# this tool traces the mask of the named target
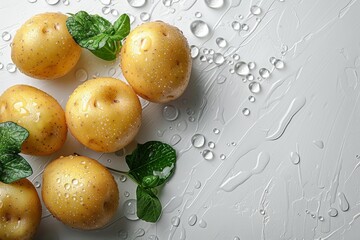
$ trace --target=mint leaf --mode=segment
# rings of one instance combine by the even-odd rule
[[[153,188],[159,185],[160,178],[161,177],[157,176],[151,175],[153,176],[145,176],[142,181],[141,183],[143,188]]]
[[[128,175],[136,181],[140,185],[146,186],[148,184],[144,180],[145,177],[154,176],[158,176],[158,181],[156,181],[156,184],[151,184],[151,187],[159,186],[165,182],[173,173],[175,169],[176,156],[176,152],[170,145],[157,141],[150,141],[143,144],[139,144],[132,154],[126,156],[126,162],[130,169]]]
[[[12,122],[4,122],[0,124],[0,181],[6,183],[10,183],[29,176],[32,174],[32,168],[22,156],[18,155],[20,152],[22,143],[27,139],[29,135],[28,131],[24,128]]]
[[[121,15],[115,22],[113,25],[107,20],[97,15],[91,15],[84,11],[80,11],[75,14],[68,14],[70,15],[66,22],[67,27],[69,32],[80,46],[89,50],[96,56],[109,61],[116,59],[120,51],[122,45],[121,42],[130,32],[130,18],[125,14]]]
[[[161,214],[162,208],[160,201],[151,189],[145,189],[140,186],[138,186],[136,190],[137,204],[137,214],[139,218],[145,221],[150,222],[156,222],[159,218]]]

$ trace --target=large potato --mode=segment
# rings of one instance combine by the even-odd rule
[[[11,57],[13,61],[19,69],[20,71],[29,76],[40,79],[53,79],[61,77],[68,73],[77,63],[81,54],[81,49],[79,45],[77,45],[68,31],[66,25],[67,16],[60,13],[42,13],[34,16],[24,23],[18,30],[15,35],[12,45]]]
[[[141,25],[134,29],[127,37],[121,51],[121,69],[126,79],[138,95],[150,101],[164,103],[178,98],[184,91],[188,84],[191,71],[191,62],[190,50],[186,39],[178,28],[162,22],[149,22]]]
[[[98,79],[89,80],[77,87],[71,95],[66,105],[65,114],[69,129],[74,137],[85,146],[93,150],[101,152],[114,152],[122,148],[131,142],[138,132],[141,122],[141,113],[142,109],[139,99],[130,86],[120,80],[112,78],[96,78]]]
[[[100,228],[110,221],[117,209],[119,200],[119,193],[116,182],[113,177],[107,169],[95,160],[82,156],[69,156],[62,157],[51,162],[45,169],[43,174],[42,193],[43,200],[47,208],[54,216],[65,224],[74,228],[83,229],[87,230]]]
[[[26,141],[22,144],[22,153],[34,155],[48,155],[60,149],[63,145],[67,136],[67,128],[64,111],[57,101],[51,96],[41,90],[31,86],[25,85],[16,85],[7,89],[0,97],[0,122],[12,121],[27,129],[29,132],[29,136]]]
[[[41,219],[41,204],[36,190],[30,181],[26,179],[22,179],[10,184],[7,184],[0,182],[0,239],[5,240],[24,240],[31,239],[35,234]]]

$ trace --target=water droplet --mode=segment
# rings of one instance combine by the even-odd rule
[[[254,77],[251,73],[247,75],[246,78],[247,81],[253,81],[254,79]]]
[[[127,13],[127,15],[128,15],[130,20],[130,24],[132,24],[135,20],[135,16],[134,16],[131,14]]]
[[[275,65],[275,63],[277,59],[274,57],[270,57],[269,62],[273,65]]]
[[[226,155],[222,154],[220,154],[220,158],[221,160],[225,160],[226,159]]]
[[[339,198],[339,205],[340,209],[344,212],[348,211],[350,207],[349,204],[349,203],[344,193],[342,192],[341,192],[338,194]]]
[[[127,0],[130,6],[135,8],[139,8],[144,6],[146,2],[146,0]]]
[[[330,208],[328,211],[328,215],[331,217],[336,217],[338,214],[338,210],[334,208]]]
[[[260,209],[259,212],[261,215],[265,215],[265,210],[264,209]]]
[[[199,52],[199,48],[193,45],[191,47],[191,56],[193,59],[197,57],[198,56],[200,51]]]
[[[190,25],[190,29],[193,34],[197,37],[201,38],[206,37],[209,35],[210,31],[209,25],[204,22],[205,21],[199,20],[194,20]]]
[[[139,229],[135,231],[135,237],[141,237],[145,235],[145,230],[143,228],[139,228]]]
[[[132,220],[138,220],[137,213],[136,208],[137,210],[137,203],[135,199],[130,199],[125,201],[123,207],[124,215],[127,219]]]
[[[241,26],[241,24],[237,21],[233,21],[231,25],[233,29],[237,31],[240,30]]]
[[[130,195],[131,194],[127,191],[125,191],[124,194],[125,197],[129,197]]]
[[[200,61],[205,62],[207,61],[207,58],[206,57],[202,55],[201,57],[200,55]]]
[[[75,72],[75,79],[78,81],[84,82],[85,81],[88,79],[88,75],[87,71],[81,68],[79,69]]]
[[[285,67],[285,63],[281,60],[280,59],[276,59],[274,63],[275,68],[278,69],[283,69]]]
[[[217,128],[214,128],[213,131],[217,136],[220,132],[221,131]]]
[[[120,181],[123,182],[124,182],[128,179],[127,178],[125,175],[121,175],[120,177]]]
[[[217,83],[220,84],[224,83],[225,82],[227,78],[223,75],[219,75],[217,78]]]
[[[8,32],[6,31],[2,33],[2,39],[5,41],[10,41],[11,37],[11,34]]]
[[[195,189],[199,189],[201,187],[201,183],[198,179],[195,183],[194,187]]]
[[[235,72],[235,70],[233,69],[229,69],[229,72],[232,74],[236,73]]]
[[[114,76],[116,73],[116,69],[114,68],[110,68],[108,71],[108,75],[110,76]]]
[[[239,240],[241,239],[237,236],[236,236],[232,239],[235,240]]]
[[[259,71],[260,76],[264,79],[266,79],[270,77],[270,71],[269,70],[265,68],[261,68]]]
[[[248,65],[249,69],[251,70],[255,69],[256,65],[255,62],[249,62]]]
[[[36,3],[38,1],[36,0],[28,0],[29,3]]]
[[[195,15],[195,17],[200,18],[202,17],[202,13],[200,12],[196,12]]]
[[[70,184],[68,183],[67,182],[64,186],[65,190],[69,190],[70,188]]]
[[[237,54],[233,54],[232,57],[235,61],[238,61],[240,58],[241,57]]]
[[[199,227],[204,228],[208,227],[207,226],[207,222],[205,220],[201,219],[199,222]]]
[[[204,146],[206,141],[205,136],[201,134],[196,134],[191,138],[191,141],[192,145],[196,148],[200,148]]]
[[[0,70],[3,69],[4,65],[0,62]]]
[[[254,96],[250,96],[249,95],[248,100],[253,103],[253,102],[257,101],[256,100]]]
[[[238,62],[237,64],[236,62],[234,69],[238,75],[243,76],[245,76],[249,74],[250,72],[250,70],[248,66],[245,62]]]
[[[7,71],[10,73],[15,73],[17,69],[16,65],[12,63],[8,63],[6,67]]]
[[[163,109],[162,114],[165,120],[170,121],[174,121],[178,118],[179,114],[179,112],[178,108],[172,105],[166,105]]]
[[[209,54],[209,50],[210,49],[204,48],[202,49],[204,54]]]
[[[314,218],[317,216],[314,214],[310,214],[311,217]]]
[[[140,17],[141,21],[146,22],[148,22],[150,20],[151,16],[150,14],[146,12],[142,12],[140,15]]]
[[[188,119],[190,122],[194,122],[195,120],[196,119],[192,116],[191,115]]]
[[[247,24],[243,24],[242,23],[241,28],[243,31],[248,31],[249,30],[249,26]]]
[[[313,144],[319,148],[319,149],[323,149],[324,147],[324,142],[320,140],[315,140],[314,139]]]
[[[61,183],[61,179],[59,178],[57,178],[56,181],[58,184]]]
[[[222,65],[225,61],[225,60],[224,56],[220,53],[216,53],[215,55],[214,53],[213,60],[216,65]]]
[[[178,227],[180,223],[180,218],[178,216],[174,216],[173,218],[172,216],[171,223],[174,227]]]
[[[122,230],[121,229],[118,233],[118,237],[121,239],[127,239],[128,237],[128,233],[126,231]]]
[[[215,143],[211,141],[208,143],[208,147],[211,149],[214,149],[215,147]]]
[[[46,0],[46,2],[50,5],[54,5],[58,4],[60,0]]]
[[[296,152],[291,152],[290,154],[290,158],[291,162],[295,165],[299,164],[300,160],[300,157],[298,153]]]
[[[225,48],[227,45],[227,41],[223,38],[222,37],[218,37],[216,40],[216,42],[217,46],[221,48]]]
[[[72,182],[73,185],[76,185],[80,182],[76,179],[73,179]]]
[[[63,4],[66,6],[68,6],[70,4],[69,0],[62,0]]]
[[[69,198],[69,194],[67,193],[64,194],[65,198]]]
[[[104,5],[110,5],[111,4],[111,0],[100,0],[100,2]]]
[[[254,5],[250,8],[250,12],[254,15],[260,15],[262,12],[261,8],[259,6],[255,5]]]
[[[202,155],[205,160],[212,160],[214,157],[214,153],[210,150],[207,149],[203,151]]]
[[[244,108],[242,111],[243,115],[245,116],[249,116],[250,114],[250,110],[248,108]]]
[[[182,138],[181,137],[180,135],[176,134],[175,135],[174,134],[170,140],[170,145],[173,146],[174,146],[180,142]]]
[[[259,93],[261,90],[261,85],[257,82],[251,82],[249,85],[249,90],[253,93]]]
[[[194,214],[193,214],[189,217],[188,222],[188,223],[190,226],[194,226],[196,224],[197,220],[197,216]]]
[[[148,240],[159,240],[159,238],[155,235],[150,235],[148,238]]]
[[[320,221],[324,221],[325,220],[323,216],[319,216],[318,218]]]
[[[224,7],[224,0],[205,0],[206,5],[210,8],[217,9],[222,7],[223,5]]]
[[[36,188],[40,188],[41,187],[41,183],[37,181],[34,183],[34,185]]]

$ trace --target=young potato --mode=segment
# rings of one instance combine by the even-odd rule
[[[60,13],[42,13],[34,16],[27,21],[19,28],[14,37],[11,50],[11,56],[13,61],[19,69],[20,71],[29,76],[40,79],[55,79],[63,76],[66,74],[75,66],[79,59],[81,54],[81,48],[73,39],[67,29],[66,24],[67,16]]]
[[[35,234],[41,219],[41,203],[36,190],[30,181],[26,179],[22,179],[10,184],[7,184],[0,182],[0,239],[5,240],[14,240],[12,239],[23,240],[32,239]]]
[[[120,64],[123,74],[136,93],[149,101],[163,103],[176,99],[183,93],[187,86],[189,81],[191,70],[192,62],[190,54],[190,50],[186,39],[179,29],[163,22],[154,22],[144,23],[133,30],[126,39],[121,51],[121,62]]]
[[[101,228],[110,221],[116,212],[119,201],[119,193],[117,185],[113,177],[107,169],[95,160],[84,156],[69,156],[65,157],[61,157],[51,162],[45,169],[43,174],[42,191],[42,197],[45,204],[49,211],[59,220],[70,227],[86,230]]]
[[[25,85],[14,85],[6,90],[0,97],[0,122],[12,121],[27,129],[29,132],[29,136],[22,145],[22,153],[34,155],[48,155],[54,153],[62,147],[67,137],[67,127],[65,119],[65,114],[62,108],[54,98],[41,90],[31,86]]]
[[[66,105],[65,114],[69,129],[73,136],[80,142],[87,147],[95,151],[104,152],[114,152],[121,149],[132,141],[138,132],[141,122],[141,113],[142,109],[139,99],[130,86],[120,80],[112,78],[96,78],[98,79],[89,80],[77,87],[71,95]]]

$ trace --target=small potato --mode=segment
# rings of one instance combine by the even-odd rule
[[[120,80],[112,78],[96,78],[98,79],[89,80],[77,87],[71,95],[66,105],[65,114],[69,129],[73,136],[80,142],[87,147],[95,151],[104,152],[114,152],[121,149],[132,141],[138,132],[141,122],[141,113],[142,109],[139,99],[130,86]]]
[[[95,160],[82,156],[69,156],[65,157],[61,157],[51,162],[45,169],[43,174],[42,191],[42,197],[45,204],[49,211],[59,220],[70,227],[87,230],[100,228],[109,222],[116,212],[119,201],[119,193],[117,185],[113,177],[107,169]]]
[[[49,155],[60,149],[63,145],[67,136],[67,128],[64,111],[57,101],[51,96],[41,90],[31,86],[25,85],[14,85],[6,90],[0,97],[0,122],[12,121],[27,129],[29,132],[29,136],[26,141],[22,144],[22,153],[34,155]]]
[[[133,88],[136,93],[149,101],[163,103],[176,99],[184,92],[188,84],[190,76],[192,64],[189,47],[186,39],[179,29],[163,22],[154,22],[144,23],[133,30],[126,39],[121,51],[121,61],[120,65],[123,73],[126,79]]]
[[[66,24],[67,16],[60,13],[42,13],[34,16],[27,21],[19,28],[14,37],[11,50],[11,56],[13,61],[19,69],[20,71],[29,76],[40,79],[55,79],[63,76],[66,74],[75,66],[79,59],[81,54],[81,48],[73,39],[67,29]]]
[[[5,240],[23,240],[32,239],[35,234],[41,219],[41,203],[36,190],[30,181],[26,179],[22,179],[10,184],[7,184],[0,182],[0,239]]]

